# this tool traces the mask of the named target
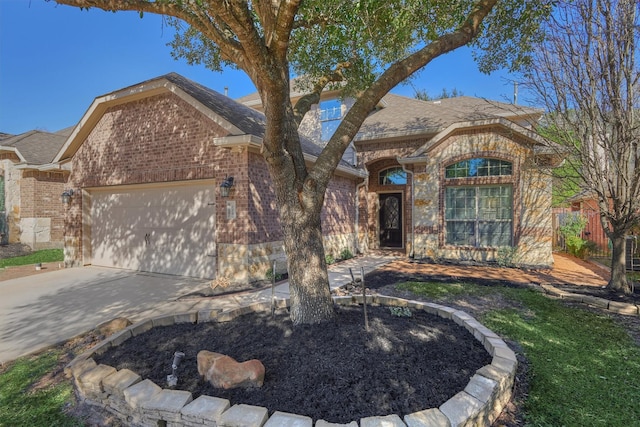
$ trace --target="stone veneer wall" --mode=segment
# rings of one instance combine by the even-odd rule
[[[426,165],[415,169],[415,257],[420,258],[444,259],[487,262],[496,261],[499,255],[497,249],[447,246],[444,239],[444,194],[445,190],[444,167],[455,162],[474,157],[489,157],[507,160],[513,163],[513,175],[509,177],[489,177],[469,179],[457,179],[457,184],[466,185],[513,184],[513,227],[515,252],[512,262],[517,265],[536,266],[550,266],[553,262],[552,253],[551,176],[534,164],[533,151],[528,142],[514,140],[512,135],[505,134],[497,128],[469,130],[453,135],[429,152]]]
[[[282,241],[269,242],[249,245],[233,244],[218,244],[218,277],[225,277],[235,282],[242,283],[266,279],[268,270],[273,269],[274,260],[276,264],[276,273],[281,274],[287,272],[287,259]],[[324,237],[325,254],[332,254],[335,258],[339,257],[342,250],[348,249],[355,255],[354,239],[356,234],[338,234]]]
[[[438,408],[427,408],[418,412],[405,415],[403,419],[395,414],[365,418],[346,424],[335,424],[320,420],[315,421],[308,417],[275,411],[270,417],[268,408],[236,403],[232,406],[228,400],[209,396],[201,396],[194,400],[190,392],[165,389],[127,369],[118,370],[107,365],[98,365],[91,357],[155,327],[183,323],[201,323],[215,321],[226,321],[251,311],[270,310],[270,303],[259,303],[229,311],[213,310],[162,316],[135,324],[116,334],[75,359],[65,368],[65,373],[73,378],[77,394],[85,403],[106,409],[130,426],[170,426],[199,427],[206,425],[225,427],[275,427],[279,426],[312,427],[333,427],[342,426],[359,427],[414,427],[487,426],[494,422],[510,399],[512,392],[517,365],[516,357],[501,338],[463,311],[436,304],[405,300],[382,296],[367,297],[368,303],[407,307],[432,313],[453,321],[473,334],[493,357],[492,363],[479,369],[465,388]],[[346,305],[364,302],[361,297],[337,297],[333,300],[338,304]],[[288,302],[280,300],[278,305],[285,308]]]

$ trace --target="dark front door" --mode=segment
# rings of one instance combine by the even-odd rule
[[[379,218],[380,232],[379,237],[380,243],[380,247],[402,247],[402,193],[379,194]]]

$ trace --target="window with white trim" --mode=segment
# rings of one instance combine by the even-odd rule
[[[469,178],[493,176],[508,176],[512,174],[512,164],[507,161],[483,158],[468,159],[449,166],[445,169],[446,184],[445,193],[445,226],[446,244],[458,246],[485,247],[513,246],[513,192],[512,185],[473,185],[473,181],[465,180],[464,185],[456,185],[454,178]]]

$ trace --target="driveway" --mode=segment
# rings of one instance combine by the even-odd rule
[[[104,322],[119,316],[132,317],[137,313],[148,311],[154,307],[206,286],[207,281],[190,278],[96,267],[85,267],[59,270],[27,277],[16,278],[0,282],[0,364],[33,351],[62,341],[91,329]]]

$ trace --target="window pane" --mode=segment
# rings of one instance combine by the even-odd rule
[[[446,187],[445,195],[446,243],[454,245],[468,245],[482,247],[512,246],[512,219],[513,215],[512,200],[512,186],[479,186],[477,187]]]
[[[474,219],[476,216],[476,204],[475,188],[471,187],[450,187],[446,189],[445,212],[445,219]]]
[[[511,221],[497,222],[492,222],[480,221],[478,224],[478,238],[480,247],[490,247],[511,246]]]
[[[379,175],[379,185],[406,185],[407,181],[407,174],[403,169],[399,167],[395,167],[381,171]]]
[[[498,176],[507,176],[512,174],[512,164],[507,161],[497,159],[485,158],[475,158],[466,160],[450,165],[445,168],[445,178],[452,178],[475,177]]]
[[[454,245],[475,246],[475,221],[446,221],[446,243],[449,244]]]

